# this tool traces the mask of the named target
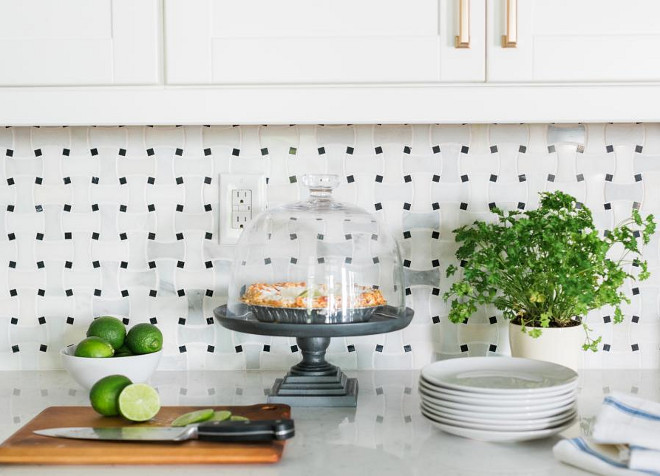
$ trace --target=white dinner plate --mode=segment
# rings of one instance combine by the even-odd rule
[[[432,416],[423,411],[422,413],[432,425],[447,433],[471,439],[489,442],[513,442],[531,440],[545,438],[559,433],[569,428],[575,424],[576,419],[572,419],[567,422],[555,427],[538,430],[510,431],[501,431],[483,430],[460,427],[439,422],[433,419]]]
[[[576,394],[570,394],[558,400],[543,404],[536,404],[526,405],[521,402],[519,405],[491,405],[486,401],[477,404],[456,402],[447,400],[435,396],[430,394],[424,389],[420,387],[419,390],[421,398],[425,401],[432,402],[447,408],[484,413],[508,413],[535,412],[562,408],[575,402],[576,398]]]
[[[529,420],[543,418],[547,418],[563,414],[575,409],[577,405],[574,401],[562,407],[554,409],[530,412],[522,411],[515,413],[510,413],[492,412],[488,413],[462,410],[447,407],[430,400],[422,399],[424,405],[436,411],[448,416],[454,415],[459,418],[467,417],[488,418],[494,420]]]
[[[487,398],[493,400],[506,400],[514,398],[537,399],[542,399],[556,396],[576,391],[578,383],[577,380],[571,385],[565,387],[542,389],[532,392],[526,392],[522,393],[518,392],[508,393],[489,393],[481,392],[477,393],[470,390],[458,390],[433,383],[427,380],[420,374],[419,382],[424,384],[427,388],[431,388],[435,391],[440,391],[446,394],[458,396],[466,396],[483,398]]]
[[[566,367],[548,362],[529,359],[509,357],[465,357],[435,362],[424,367],[421,372],[422,377],[433,384],[457,390],[469,391],[475,393],[510,394],[517,394],[534,393],[540,390],[555,389],[569,389],[575,386],[578,376],[576,372]]]
[[[491,395],[463,392],[459,395],[455,395],[456,392],[448,393],[438,387],[433,386],[420,379],[419,386],[419,391],[424,393],[424,395],[446,401],[475,405],[511,407],[546,405],[559,402],[570,396],[575,397],[576,393],[575,388],[553,396],[544,396],[541,398],[527,398],[527,395],[508,396],[505,398],[493,399]]]
[[[465,417],[459,417],[452,415],[448,415],[426,406],[422,403],[420,407],[423,412],[434,418],[439,422],[468,428],[499,431],[517,431],[543,429],[553,427],[564,423],[575,417],[577,413],[575,409],[569,411],[554,417],[526,420],[499,420]]]

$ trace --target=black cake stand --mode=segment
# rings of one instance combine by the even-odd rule
[[[294,406],[357,406],[358,379],[347,377],[339,368],[325,361],[325,354],[332,337],[360,336],[387,333],[405,328],[411,322],[414,311],[408,307],[402,312],[390,306],[384,306],[378,309],[367,322],[319,324],[275,322],[258,321],[250,311],[236,317],[227,315],[227,305],[214,308],[214,314],[218,322],[224,327],[235,331],[259,335],[295,337],[302,354],[302,361],[292,367],[284,378],[276,380],[268,396],[268,403],[282,403]]]

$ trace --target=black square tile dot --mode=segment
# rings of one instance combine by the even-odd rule
[[[214,293],[215,292],[211,289],[206,289],[205,294],[206,297],[213,297]]]
[[[461,204],[460,202],[459,208],[462,210],[467,210],[468,206],[468,204],[464,202],[462,202]]]
[[[66,320],[66,323],[69,325],[73,325],[75,321],[74,317],[68,316]]]
[[[460,347],[461,352],[467,352],[469,349],[467,344],[462,344]]]
[[[209,156],[213,153],[212,152],[211,148],[205,148],[204,150],[204,154],[205,156]]]
[[[183,154],[183,149],[179,148],[178,147],[175,151],[175,155],[178,156],[182,156]]]
[[[354,153],[354,147],[348,146],[346,148],[346,154],[351,155]]]
[[[639,145],[638,144],[635,148],[635,152],[638,153],[642,153],[643,149],[643,146]]]
[[[433,324],[436,324],[440,323],[440,317],[438,316],[433,316],[432,319]]]
[[[464,145],[461,148],[461,153],[466,154],[470,153],[469,152],[469,147]]]
[[[631,321],[634,323],[639,323],[640,317],[635,315],[633,317],[632,315]]]
[[[607,315],[605,316],[603,316],[603,322],[606,323],[610,323],[611,321],[611,316]]]
[[[355,182],[355,179],[353,175],[348,175],[346,178],[347,183],[351,183]]]
[[[607,145],[606,147],[606,151],[607,153],[611,153],[615,150],[614,149],[613,145]]]
[[[382,205],[381,203],[377,203],[375,204],[374,205],[374,209],[378,211],[382,209]]]
[[[525,208],[525,203],[523,202],[518,202],[517,207],[520,210],[524,210]]]
[[[497,350],[497,345],[495,344],[490,344],[489,347],[489,351],[492,352],[496,352]]]
[[[489,322],[492,326],[493,325],[497,323],[497,318],[496,316],[493,316],[489,317]]]
[[[432,152],[435,154],[437,154],[441,152],[441,149],[439,145],[436,145],[432,147]]]
[[[498,149],[497,145],[492,145],[494,146],[490,146],[490,152],[493,153],[497,153],[498,151]]]
[[[176,211],[179,212],[183,212],[184,208],[184,206],[180,204],[179,203],[176,207]]]
[[[351,344],[350,344],[348,345],[347,346],[347,351],[350,352],[355,352],[355,345]]]
[[[377,352],[381,352],[382,353],[384,346],[380,344],[377,344],[375,348],[376,353]]]
[[[412,182],[412,178],[411,175],[405,175],[404,178],[404,182],[407,183],[408,183]]]
[[[34,152],[35,157],[39,157],[43,154],[42,153],[41,149],[35,149]]]
[[[642,181],[642,174],[635,174],[634,178],[636,182],[638,182]]]
[[[375,182],[380,183],[384,182],[383,181],[383,176],[381,175],[376,175],[375,178]]]
[[[494,174],[491,174],[489,180],[491,182],[497,182],[498,178],[498,176]]]
[[[269,153],[268,148],[261,148],[260,151],[262,156],[268,155]]]
[[[520,145],[519,148],[519,153],[524,153],[522,154],[526,153],[527,149],[528,148],[524,145]]]
[[[383,150],[381,146],[377,146],[376,148],[375,146],[375,150],[374,148],[376,154],[382,154],[383,152]]]
[[[465,174],[460,177],[461,178],[461,182],[468,182],[469,180],[469,176],[466,174]]]
[[[411,208],[411,204],[406,202],[406,203],[403,204],[403,209],[406,210],[410,210]]]
[[[324,155],[326,152],[324,147],[319,147],[317,150],[318,154],[320,155]]]
[[[233,148],[232,152],[232,156],[239,156],[240,154],[240,149],[236,148]]]
[[[146,152],[148,156],[152,156],[155,155],[155,152],[153,148],[148,148],[146,151]]]
[[[440,206],[438,202],[434,202],[433,204],[432,202],[432,210],[434,210],[435,211],[440,209]]]
[[[411,232],[409,231],[404,231],[403,234],[404,239],[407,239],[411,238]]]
[[[411,154],[412,151],[410,146],[404,146],[403,152],[405,153],[403,154]]]
[[[213,353],[215,350],[215,346],[211,345],[207,345],[207,352],[209,353]]]
[[[613,181],[613,174],[608,174],[610,173],[606,174],[605,179],[606,181],[611,182]]]
[[[555,180],[555,175],[553,174],[548,174],[547,177],[547,181],[550,182],[554,182]]]
[[[547,147],[548,153],[555,153],[556,151],[555,145],[550,145]]]
[[[631,350],[634,351],[632,352],[639,351],[639,344],[632,344],[631,346]]]
[[[434,176],[433,174],[432,180],[433,182],[438,183],[440,182],[440,177],[441,179],[440,175],[435,174]]]

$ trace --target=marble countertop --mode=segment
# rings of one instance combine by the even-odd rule
[[[198,474],[241,475],[363,475],[396,476],[436,474],[449,475],[584,475],[589,473],[559,463],[552,456],[551,448],[561,436],[521,443],[503,444],[479,442],[446,434],[433,427],[420,413],[417,387],[418,371],[347,371],[348,376],[358,378],[360,388],[357,408],[293,408],[292,413],[296,426],[296,437],[288,441],[282,461],[274,465],[188,466],[140,466],[140,475],[184,474],[193,470]],[[275,379],[282,376],[283,371],[233,372],[190,371],[186,372],[157,372],[150,382],[159,390],[163,405],[246,405],[264,402],[266,393]],[[46,407],[54,405],[88,405],[87,394],[63,371],[0,372],[0,442],[4,440]],[[604,395],[616,390],[660,401],[660,373],[656,370],[622,370],[586,370],[580,372],[578,408],[580,420],[562,436],[575,436],[589,434]],[[128,468],[124,466],[5,466],[0,466],[0,475],[115,475]]]

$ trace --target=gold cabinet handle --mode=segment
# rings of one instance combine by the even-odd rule
[[[517,45],[517,0],[506,0],[506,34],[502,36],[502,48],[515,48]]]
[[[470,22],[469,18],[470,14],[470,4],[469,0],[459,0],[459,34],[455,38],[455,48],[470,48]]]

